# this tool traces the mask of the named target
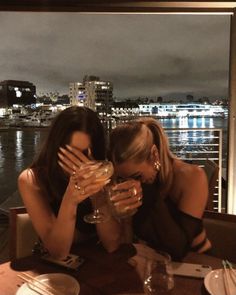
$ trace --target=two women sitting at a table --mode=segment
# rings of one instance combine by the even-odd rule
[[[20,174],[18,181],[19,190],[34,227],[45,247],[53,256],[63,258],[69,253],[73,242],[95,231],[95,226],[83,222],[84,215],[92,211],[91,201],[88,197],[100,192],[96,198],[101,205],[101,210],[110,217],[107,221],[96,225],[98,235],[105,248],[110,252],[116,250],[123,241],[124,229],[122,223],[111,215],[102,190],[107,182],[96,182],[96,178],[92,177],[84,179],[79,169],[80,164],[92,159],[99,160],[105,159],[105,139],[103,127],[95,112],[87,108],[70,107],[60,113],[53,122],[46,140],[36,159],[31,166]],[[137,207],[137,212],[132,218],[132,226],[135,237],[144,241],[152,247],[166,251],[174,258],[181,258],[190,250],[204,252],[210,248],[210,243],[207,238],[202,223],[202,216],[207,201],[208,191],[207,179],[202,169],[196,166],[185,163],[173,156],[169,149],[167,139],[161,126],[153,118],[141,121],[134,121],[116,128],[112,133],[110,139],[110,153],[115,169],[116,176],[124,178],[132,178],[136,180],[127,184],[134,186],[136,195],[131,196],[117,195],[113,201],[122,209],[128,211]]]
[[[132,216],[132,226],[134,234],[137,238],[144,241],[152,247],[166,251],[175,259],[180,259],[189,251],[205,252],[211,248],[211,244],[207,238],[206,233],[203,227],[202,218],[208,198],[208,185],[207,178],[202,168],[196,165],[188,164],[177,158],[170,151],[167,138],[160,124],[154,119],[147,118],[142,120],[130,122],[119,126],[112,131],[110,138],[110,157],[114,164],[116,176],[126,179],[132,178],[138,180],[142,183],[142,192],[137,186],[137,194],[143,194],[142,203],[137,201],[135,206],[134,200],[136,196],[129,198],[125,198],[123,194],[112,199],[119,204],[120,209],[123,205],[124,210],[130,209],[136,206],[139,210]],[[123,230],[120,222],[114,218],[108,222],[100,225],[101,228],[99,232],[101,241],[108,251],[113,251],[119,246],[122,240]]]

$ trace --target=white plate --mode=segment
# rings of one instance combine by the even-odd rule
[[[51,286],[63,294],[72,295],[78,295],[80,290],[80,286],[78,282],[74,277],[61,273],[53,273],[49,274],[45,274],[34,277],[38,280],[47,284]],[[39,294],[30,288],[29,288],[27,283],[24,283],[18,290],[15,295],[34,295]]]
[[[208,273],[204,279],[204,284],[206,288],[207,291],[212,295],[227,295],[225,290],[225,286],[223,278],[223,269],[216,269],[218,270],[214,270]],[[229,284],[230,294],[236,294],[236,287],[230,279]]]

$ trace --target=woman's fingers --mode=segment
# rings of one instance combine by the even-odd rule
[[[75,171],[77,175],[77,172],[80,168],[82,164],[90,162],[92,158],[91,152],[89,148],[88,149],[88,157],[87,157],[79,150],[75,148],[68,145],[66,145],[66,148],[60,147],[60,149],[58,153],[59,160],[58,162],[61,167],[67,172],[71,175],[72,175],[74,171]]]
[[[114,204],[116,208],[117,211],[123,212],[135,209],[141,206],[142,204],[142,202],[137,200],[133,203],[129,203],[127,204],[119,202]]]
[[[124,199],[122,199],[118,201],[116,200],[117,201],[111,200],[113,201],[115,206],[120,207],[127,207],[127,206],[131,207],[135,207],[135,208],[141,205],[142,205],[142,195],[140,194],[139,194],[135,195],[135,196]]]
[[[116,190],[111,192],[112,197],[111,198],[112,201],[117,201],[133,199],[133,197],[137,197],[138,195],[142,195],[142,191],[140,190],[138,190],[134,187],[128,190]]]
[[[58,163],[64,171],[66,171],[68,174],[73,175],[74,171],[73,169],[72,169],[63,162],[63,160],[59,160]]]
[[[58,163],[65,171],[71,175],[72,175],[79,170],[79,168],[83,162],[73,155],[73,153],[63,148],[60,148],[60,150],[58,153],[59,160]],[[84,158],[88,163],[88,158],[87,161],[85,156]]]
[[[139,188],[137,187],[141,185],[140,184],[138,181],[132,179],[132,180],[123,181],[123,182],[115,184],[113,187],[114,190],[128,190],[133,187]]]
[[[87,185],[95,184],[102,187],[109,183],[110,181],[110,179],[104,178],[105,179],[97,178],[93,171],[92,172],[89,170],[83,169],[85,170],[79,170],[72,174],[71,176],[74,182],[77,182],[84,186],[89,186]]]
[[[72,153],[76,158],[77,159],[81,162],[86,162],[92,159],[91,151],[89,147],[87,150],[87,156],[82,152],[78,149],[69,145],[66,145],[66,149]]]
[[[127,185],[128,181],[126,184],[122,182],[122,187],[120,184],[115,187],[115,190],[112,190],[112,187],[110,193],[112,195],[110,198],[117,210],[122,212],[125,211],[134,209],[140,207],[142,204],[142,189],[140,183],[136,181],[130,182],[129,180],[129,185]]]
[[[72,175],[74,170],[75,172],[78,167],[72,162],[63,154],[59,152],[58,153],[58,158],[59,156],[58,164],[67,172],[71,175]]]
[[[75,170],[79,168],[82,162],[82,161],[77,158],[71,151],[68,151],[68,150],[61,147],[60,146],[60,151],[58,152],[58,156],[63,163],[65,164],[73,170]]]
[[[140,183],[136,181],[129,181],[110,187],[111,200],[114,201],[127,200],[133,197],[140,198],[141,195],[142,197],[142,189]]]
[[[84,182],[76,183],[73,179],[70,181],[70,185],[72,188],[74,197],[76,198],[78,202],[82,201],[87,198],[95,194],[100,191],[101,191],[105,184],[106,183],[101,184],[101,182],[97,183],[96,182],[87,184],[89,183]]]
[[[84,178],[84,171],[80,171],[79,169],[79,171],[71,175],[70,180],[70,184],[72,187],[72,188],[76,189],[78,194],[82,195],[83,199],[87,198],[87,197],[92,195],[96,193],[101,190],[104,186],[110,182],[110,179],[105,179],[107,180],[101,181],[102,180],[96,178],[96,175],[93,174],[92,176]]]

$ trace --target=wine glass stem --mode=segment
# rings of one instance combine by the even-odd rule
[[[96,195],[93,199],[93,206],[94,210],[93,211],[93,215],[98,216],[100,213],[98,208],[97,207],[97,202]]]
[[[94,209],[94,215],[97,216],[100,214],[99,209]]]

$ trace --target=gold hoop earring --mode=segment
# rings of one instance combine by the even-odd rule
[[[154,167],[157,172],[159,171],[161,167],[161,163],[159,161],[155,161],[154,163]]]

